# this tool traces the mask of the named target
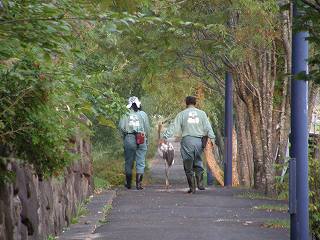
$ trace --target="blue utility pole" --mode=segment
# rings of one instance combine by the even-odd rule
[[[296,159],[296,194],[297,206],[296,222],[292,225],[297,228],[293,231],[293,235],[297,234],[297,236],[291,236],[291,239],[304,240],[309,240],[309,220],[308,205],[309,201],[308,192],[308,84],[306,80],[299,80],[295,78],[296,74],[305,72],[308,73],[308,66],[307,62],[308,56],[308,41],[305,39],[309,36],[307,32],[294,32],[292,41],[292,71],[293,77],[291,87],[291,135],[291,158]],[[299,18],[299,14],[297,10],[297,7],[294,3],[293,10],[293,19]]]
[[[225,84],[225,134],[224,153],[225,157],[224,176],[224,185],[227,186],[232,186],[232,139],[233,117],[233,93],[232,78],[232,74],[228,72],[226,73]]]

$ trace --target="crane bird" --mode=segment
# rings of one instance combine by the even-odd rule
[[[170,167],[174,164],[174,149],[173,145],[169,142],[165,143],[162,143],[160,146],[160,151],[162,152],[162,156],[164,160],[165,166],[166,186],[166,188],[169,188],[170,184],[169,183],[169,171]]]

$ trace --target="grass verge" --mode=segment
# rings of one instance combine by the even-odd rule
[[[243,198],[247,198],[253,200],[257,199],[264,200],[285,200],[287,199],[280,197],[282,196],[273,197],[267,196],[263,194],[258,192],[254,192],[248,191],[249,192],[245,192],[238,195],[236,195],[236,197]]]
[[[103,214],[103,219],[101,219],[100,218],[99,223],[104,224],[106,224],[108,221],[107,217],[112,208],[112,205],[110,204],[108,204],[104,206],[102,210]]]
[[[275,211],[284,212],[288,210],[288,206],[286,205],[277,205],[267,204],[263,204],[265,205],[254,206],[253,209],[256,210],[265,210],[270,212]]]
[[[117,159],[112,159],[110,152],[107,152],[101,147],[94,149],[93,154],[93,161],[94,175],[95,189],[99,191],[107,189],[111,187],[122,185],[124,180],[123,167],[124,162],[121,158]]]
[[[289,220],[282,220],[276,219],[278,220],[270,220],[263,224],[263,227],[272,228],[277,228],[288,229],[290,228],[290,224]]]
[[[80,203],[76,205],[76,211],[75,216],[73,216],[71,220],[71,224],[75,224],[79,222],[80,217],[84,216],[88,214],[88,209],[87,209],[85,201]]]

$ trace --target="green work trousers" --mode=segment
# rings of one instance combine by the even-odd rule
[[[204,172],[203,164],[201,156],[203,152],[202,143],[201,138],[189,136],[186,136],[182,138],[181,143],[181,154],[183,161],[184,168],[186,176],[194,176],[194,174],[197,176],[201,176]]]

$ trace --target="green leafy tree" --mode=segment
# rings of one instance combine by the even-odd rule
[[[73,158],[70,152],[70,140],[79,128],[89,131],[93,121],[111,127],[115,126],[115,122],[124,111],[123,98],[110,85],[106,84],[107,75],[113,72],[104,69],[96,67],[99,57],[93,57],[94,46],[98,44],[100,35],[95,35],[97,23],[109,19],[114,19],[119,23],[119,14],[106,13],[106,8],[97,4],[81,4],[77,1],[63,0],[50,3],[35,0],[29,1],[3,1],[0,10],[0,133],[1,159],[1,180],[7,180],[6,162],[13,158],[33,164],[38,174],[46,176],[59,173]],[[109,61],[111,69],[116,68],[121,61]],[[88,64],[83,64],[87,59],[92,61],[92,69],[88,71]],[[106,34],[112,30],[105,29]],[[85,41],[79,43],[79,38]]]

